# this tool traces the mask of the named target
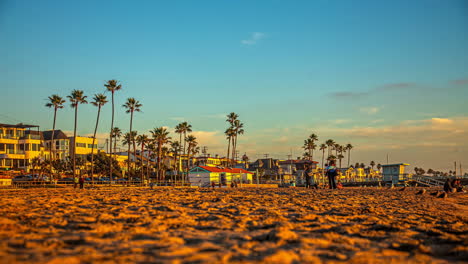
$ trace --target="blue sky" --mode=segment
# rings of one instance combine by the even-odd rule
[[[453,161],[468,157],[468,109],[465,105],[468,97],[468,5],[466,1],[232,1],[100,1],[7,1],[0,1],[0,75],[1,105],[0,122],[9,123],[23,122],[37,124],[46,129],[51,127],[52,111],[44,107],[45,99],[52,94],[67,95],[74,89],[82,89],[89,97],[104,90],[103,83],[111,78],[122,82],[123,90],[116,95],[117,106],[123,104],[126,98],[134,97],[143,104],[143,113],[136,114],[134,127],[142,134],[157,126],[174,127],[181,119],[192,123],[201,144],[209,147],[210,152],[223,154],[224,140],[222,134],[226,127],[223,116],[233,111],[239,114],[246,127],[246,133],[240,141],[240,150],[256,158],[265,153],[284,158],[292,149],[294,156],[300,156],[303,139],[312,132],[317,133],[321,142],[331,137],[343,144],[350,142],[355,145],[354,159],[368,163],[372,158],[381,163],[389,151],[396,160],[437,168],[448,168]],[[96,109],[89,104],[80,108],[78,132],[83,135],[92,133]],[[69,132],[73,129],[73,111],[67,106],[58,116],[58,127]],[[110,104],[104,110],[100,133],[106,133],[110,125]],[[117,113],[117,126],[128,131],[128,117],[121,108]],[[400,135],[398,131],[409,126],[415,129]],[[371,128],[379,132],[367,135]]]

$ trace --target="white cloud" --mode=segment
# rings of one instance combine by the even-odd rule
[[[363,107],[359,109],[360,112],[365,113],[369,115],[372,115],[378,113],[381,109],[381,107]]]
[[[249,39],[241,40],[241,43],[245,45],[253,45],[257,44],[257,42],[264,38],[265,38],[266,34],[261,32],[255,32],[253,33],[252,33]]]

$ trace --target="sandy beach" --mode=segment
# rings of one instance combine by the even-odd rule
[[[308,190],[300,188],[278,189],[180,189],[116,188],[75,190],[70,188],[54,189],[37,189],[24,190],[0,190],[0,263],[127,263],[131,262],[176,263],[368,263],[434,263],[463,262],[468,260],[468,193],[451,194],[447,199],[432,196],[433,189],[427,189],[426,194],[416,194],[421,188],[392,189],[380,188],[351,188],[340,190]]]

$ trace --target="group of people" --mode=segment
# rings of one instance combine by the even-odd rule
[[[338,169],[336,166],[334,161],[332,161],[328,164],[325,164],[325,175],[327,176],[328,180],[328,185],[330,189],[341,189],[342,187],[341,183],[336,184],[336,178],[339,174],[338,173]],[[312,166],[307,165],[306,164],[304,173],[306,182],[305,185],[306,188],[312,188],[317,189],[319,188],[317,183],[316,183],[314,178]]]
[[[444,191],[448,193],[455,192],[463,192],[463,186],[460,179],[452,178],[454,179],[447,178],[445,183],[444,184]]]

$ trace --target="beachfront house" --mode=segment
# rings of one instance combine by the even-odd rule
[[[188,177],[189,181],[192,186],[209,187],[213,181],[218,187],[219,183],[224,186],[228,186],[235,180],[242,183],[252,183],[253,173],[239,168],[214,167],[204,166],[198,166],[193,168],[189,172]]]
[[[396,164],[392,164],[382,165],[382,177],[384,182],[388,183],[397,184],[402,181],[405,181],[407,178],[407,173],[405,173],[405,167],[410,165],[411,164],[403,163],[400,163]]]

